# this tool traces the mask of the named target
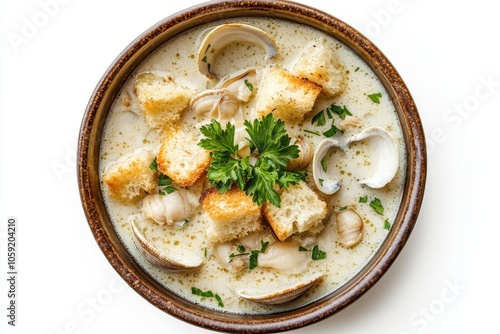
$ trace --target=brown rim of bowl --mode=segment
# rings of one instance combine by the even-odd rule
[[[359,298],[379,280],[393,263],[405,244],[415,224],[423,198],[426,175],[426,147],[423,129],[416,106],[402,78],[381,51],[359,32],[340,20],[328,14],[305,5],[283,0],[231,1],[216,0],[198,5],[177,13],[159,22],[137,38],[116,58],[99,82],[87,106],[81,126],[78,147],[78,179],[80,195],[87,220],[97,243],[108,260],[121,277],[135,290],[156,307],[177,318],[198,326],[224,332],[254,333],[281,332],[299,328],[324,319],[338,312]],[[112,102],[126,79],[142,60],[166,40],[190,28],[216,20],[245,16],[256,16],[277,18],[308,25],[336,38],[357,53],[372,69],[380,79],[394,102],[403,130],[407,153],[407,172],[401,206],[388,236],[374,256],[360,272],[340,288],[324,297],[298,309],[266,315],[246,315],[218,312],[187,301],[166,289],[144,272],[126,250],[115,231],[104,206],[99,179],[99,158],[100,136]]]

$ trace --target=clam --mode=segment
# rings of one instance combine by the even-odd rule
[[[366,140],[375,140],[376,142],[374,146],[376,153],[378,156],[377,160],[378,160],[374,175],[359,182],[364,184],[372,188],[382,188],[393,179],[397,172],[399,161],[399,156],[397,144],[391,135],[385,130],[379,127],[369,127],[348,139],[347,144],[348,145],[355,142],[360,142]]]
[[[134,242],[139,251],[144,255],[145,259],[157,267],[170,271],[183,271],[194,270],[201,266],[203,259],[199,256],[195,254],[171,254],[161,250],[153,245],[144,235],[138,225],[139,216],[131,216],[130,223]]]
[[[308,166],[311,160],[312,156],[312,152],[311,148],[309,144],[303,137],[299,136],[294,143],[299,147],[300,152],[299,153],[299,157],[295,159],[290,160],[287,165],[287,170],[305,170]]]
[[[238,295],[243,298],[253,302],[273,305],[286,303],[294,300],[298,298],[319,282],[323,274],[317,273],[310,277],[286,287],[271,291],[259,290],[253,290],[241,289],[237,291]]]
[[[234,117],[237,113],[239,109],[239,100],[237,96],[227,88],[221,88],[219,89],[212,89],[206,90],[196,95],[191,101],[189,106],[190,110],[198,115],[203,116],[205,115],[212,119],[223,120],[228,120]]]
[[[257,82],[256,81],[256,69],[245,69],[245,70],[237,72],[226,79],[222,79],[218,86],[218,87],[227,89],[233,93],[240,101],[245,102],[249,101]]]
[[[216,60],[218,52],[231,43],[241,41],[245,41],[258,44],[265,48],[268,58],[273,58],[277,53],[277,47],[272,37],[262,30],[246,24],[231,23],[218,26],[208,33],[200,45],[197,58],[199,71],[210,79],[217,77],[211,70]]]
[[[337,148],[341,148],[341,144],[336,140],[328,138],[320,143],[316,149],[313,156],[313,164],[312,168],[314,181],[318,189],[325,194],[332,194],[340,189],[340,181],[332,178],[331,174],[328,173],[328,167],[324,162],[328,155],[333,149]]]
[[[344,246],[349,248],[357,245],[362,240],[363,234],[363,221],[357,212],[351,209],[347,209],[338,213],[336,216],[338,237],[338,241]]]

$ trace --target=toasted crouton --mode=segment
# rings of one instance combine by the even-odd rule
[[[285,189],[281,194],[281,206],[280,208],[268,203],[262,204],[262,213],[264,217],[273,230],[277,238],[281,241],[283,241],[293,234],[307,231],[316,227],[325,217],[327,213],[326,203],[319,199],[317,195],[311,190],[305,182],[301,181],[297,185],[293,185]]]
[[[307,46],[297,60],[293,67],[292,72],[294,75],[305,78],[322,86],[324,93],[330,96],[334,96],[339,94],[344,91],[346,87],[345,72],[344,67],[340,64],[337,56],[333,48],[328,46],[320,40],[316,40]]]
[[[129,155],[121,158],[109,166],[103,175],[103,181],[108,187],[110,196],[122,203],[130,203],[136,201],[155,189],[157,182],[155,172],[148,167],[154,159],[154,153],[145,149],[140,149]]]
[[[200,199],[204,212],[204,216],[207,222],[206,236],[208,240],[214,243],[220,243],[243,237],[252,232],[263,229],[261,218],[260,207],[252,201],[251,197],[246,195],[243,191],[235,186],[225,193],[219,193],[217,189],[211,188],[204,193]]]
[[[147,125],[155,129],[162,129],[169,128],[176,125],[181,118],[183,112],[186,108],[194,94],[191,90],[178,84],[170,77],[164,77],[150,72],[138,74],[138,76],[134,86],[136,94],[146,121]]]
[[[279,118],[286,122],[291,122],[296,123],[302,121],[304,117],[313,107],[317,97],[321,91],[321,86],[309,80],[297,77],[278,65],[275,65],[267,69],[263,75],[261,84],[257,92],[255,109],[259,117],[264,116],[272,112],[276,118]]]
[[[159,171],[171,178],[176,183],[181,187],[185,187],[193,185],[207,169],[210,164],[210,152],[197,145],[199,140],[195,135],[184,130],[174,130],[167,133],[162,141],[157,158],[157,162]]]

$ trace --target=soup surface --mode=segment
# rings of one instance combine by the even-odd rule
[[[269,60],[261,46],[244,41],[229,44],[220,53],[211,69],[220,79],[248,68],[258,69],[254,88],[258,90],[260,70],[274,64],[290,70],[313,40],[334,50],[342,69],[345,87],[341,93],[331,96],[322,92],[318,96],[311,111],[300,121],[292,124],[284,121],[291,138],[302,138],[314,151],[326,137],[337,140],[343,148],[331,150],[321,166],[331,178],[340,181],[340,189],[330,196],[319,191],[313,179],[312,159],[306,169],[306,183],[326,205],[328,212],[322,222],[313,230],[295,234],[291,237],[309,258],[301,272],[283,271],[259,266],[232,271],[223,266],[214,254],[217,246],[206,238],[207,223],[201,205],[196,206],[189,218],[180,223],[160,225],[142,215],[143,198],[126,204],[111,197],[107,184],[102,183],[103,194],[111,220],[124,245],[145,271],[166,288],[193,302],[222,311],[251,314],[277,312],[301,306],[337,289],[362,269],[380,246],[390,229],[399,207],[405,178],[406,162],[405,146],[397,114],[388,94],[374,73],[358,56],[337,40],[311,28],[282,20],[259,18],[240,18],[218,21],[192,29],[168,41],[145,60],[128,79],[113,105],[106,122],[101,146],[100,161],[101,179],[106,173],[109,166],[140,149],[147,149],[157,154],[161,142],[168,130],[155,129],[145,120],[134,85],[141,73],[151,73],[173,79],[176,83],[196,93],[200,93],[217,85],[217,80],[210,79],[198,71],[198,50],[203,39],[212,28],[227,23],[243,23],[262,29],[276,42],[278,54]],[[388,184],[376,190],[358,182],[373,175],[377,165],[387,158],[377,145],[377,140],[363,140],[346,146],[347,139],[369,127],[380,127],[390,134],[398,148],[398,164],[396,174]],[[197,256],[203,258],[203,263],[198,269],[190,271],[167,271],[152,265],[138,250],[134,243],[130,223],[131,219],[135,219],[145,237],[156,247],[183,257]],[[320,281],[297,300],[278,305],[267,305],[246,300],[238,295],[240,288],[256,292],[275,291],[317,274],[322,274]],[[356,246],[346,247],[340,242],[336,216],[344,210],[354,210],[363,219],[362,240]],[[179,127],[198,134],[200,126],[209,122],[211,117],[192,113],[187,109],[182,112]],[[239,107],[243,119],[254,119],[256,96],[255,92]],[[199,195],[208,185],[202,182],[201,188],[193,192]],[[218,298],[200,292],[212,291]]]

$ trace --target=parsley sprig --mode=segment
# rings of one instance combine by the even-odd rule
[[[275,189],[276,185],[287,188],[290,184],[295,185],[301,180],[305,181],[306,173],[299,171],[285,171],[287,162],[292,159],[298,158],[300,150],[298,146],[291,143],[291,139],[288,135],[283,121],[274,119],[273,114],[269,114],[260,120],[248,121],[243,122],[247,131],[251,154],[256,157],[256,162],[250,165],[250,156],[241,158],[237,155],[238,145],[234,143],[235,127],[228,121],[224,130],[218,121],[213,120],[208,124],[203,126],[199,129],[205,137],[197,144],[207,150],[211,151],[211,161],[207,176],[211,184],[217,188],[219,192],[224,193],[235,184],[249,196],[252,196],[252,200],[260,206],[263,202],[268,202],[280,208],[281,198]]]
[[[160,195],[171,194],[171,193],[176,191],[177,190],[173,185],[173,181],[166,175],[160,172],[159,171],[157,161],[157,160],[156,156],[149,166],[150,169],[156,172],[159,172],[159,176],[157,186],[158,184],[159,189],[159,193]]]

